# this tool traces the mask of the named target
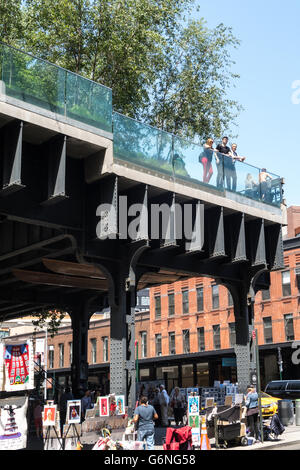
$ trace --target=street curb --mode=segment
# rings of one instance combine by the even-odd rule
[[[278,443],[277,444],[273,443],[267,446],[266,447],[266,448],[258,448],[254,450],[265,450],[267,447],[268,449],[270,448],[277,447],[275,448],[282,447],[295,444],[300,443],[300,442],[299,438],[298,440],[287,441]]]

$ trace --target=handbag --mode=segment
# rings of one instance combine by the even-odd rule
[[[258,407],[254,407],[256,408],[249,408],[247,411],[247,416],[251,416],[255,414],[258,414],[259,412],[259,411]]]

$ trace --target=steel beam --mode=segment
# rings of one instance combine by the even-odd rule
[[[2,196],[6,195],[24,188],[25,187],[22,183],[22,146],[23,126],[23,122],[19,121],[14,121],[8,124],[2,131],[3,133],[2,159]]]

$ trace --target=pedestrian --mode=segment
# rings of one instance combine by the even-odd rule
[[[258,395],[256,391],[254,386],[249,385],[247,389],[247,395],[246,393],[245,403],[247,410],[246,417],[247,415],[247,423],[250,430],[250,436],[255,438],[255,442],[260,442],[259,439],[258,416],[259,416],[258,399]]]
[[[173,409],[174,415],[174,419],[177,427],[180,423],[182,426],[183,422],[184,407],[185,401],[184,397],[181,393],[179,387],[175,387],[174,392],[171,397],[171,406]]]
[[[227,157],[225,157],[224,165],[224,169],[226,182],[226,187],[227,189],[235,192],[236,190],[237,184],[236,161],[243,162],[245,161],[245,157],[239,156],[237,152],[237,144],[233,143],[231,147],[231,150]]]
[[[266,168],[262,168],[259,174],[259,181],[260,185],[261,199],[266,201],[267,202],[272,202],[269,199],[272,176],[267,172]]]
[[[147,448],[149,450],[154,450],[154,422],[158,417],[156,411],[152,405],[148,404],[148,398],[144,396],[140,400],[140,405],[135,409],[134,416],[133,420],[137,427],[137,437],[138,441],[142,441],[146,440]]]
[[[228,145],[227,146],[229,138],[225,136],[222,139],[222,143],[217,145],[216,149],[218,152],[218,158],[219,162],[217,162],[217,168],[218,172],[217,177],[217,188],[219,189],[223,188],[224,184],[224,171],[230,163],[232,161],[231,158],[231,151]]]
[[[81,400],[81,406],[82,420],[86,419],[85,418],[86,410],[88,409],[92,409],[93,405],[92,406],[91,391],[87,389],[85,392],[85,393]]]
[[[205,183],[209,183],[211,178],[213,174],[212,161],[213,155],[215,155],[216,160],[218,163],[218,159],[216,156],[215,149],[213,148],[213,144],[214,142],[212,138],[209,138],[203,146],[203,151],[199,157],[199,161],[202,163],[203,167],[203,182]]]
[[[67,407],[67,401],[69,400],[73,400],[73,395],[71,391],[70,387],[66,387],[63,393],[60,398],[59,406],[60,416],[60,420],[61,430],[63,429],[63,425],[64,425],[66,421]]]
[[[245,195],[251,198],[257,198],[257,191],[258,185],[253,178],[252,174],[250,173],[248,173],[246,177],[245,184]]]
[[[163,427],[167,427],[169,424],[168,417],[168,413],[169,397],[164,385],[160,385],[160,390],[159,399],[161,414],[161,423]]]
[[[101,389],[98,387],[97,387],[94,394],[93,400],[94,404],[97,404],[98,398],[102,396]]]
[[[158,417],[155,421],[155,426],[157,427],[161,425],[161,415],[160,404],[159,399],[160,391],[158,387],[156,387],[154,391],[154,395],[152,401],[151,399],[151,404],[155,409],[157,413]]]
[[[42,417],[43,408],[40,400],[37,400],[35,405],[34,407],[33,414],[35,427],[36,433],[37,438],[42,438],[42,432],[43,428]]]

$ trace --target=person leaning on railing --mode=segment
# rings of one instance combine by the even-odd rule
[[[226,186],[228,190],[236,191],[237,183],[237,176],[236,169],[235,165],[236,161],[243,162],[245,161],[246,157],[240,156],[237,153],[237,143],[236,145],[235,143],[231,145],[231,149],[229,153],[224,157],[224,169],[226,182]]]
[[[261,199],[263,200],[267,200],[269,196],[270,192],[270,185],[272,178],[272,177],[267,171],[265,168],[262,168],[259,175],[259,179],[261,195]]]
[[[208,138],[206,142],[203,146],[203,151],[199,157],[199,161],[202,163],[203,167],[203,182],[208,184],[213,174],[212,161],[213,155],[215,155],[216,162],[217,164],[219,163],[219,159],[217,156],[216,150],[213,146],[214,141],[212,138]]]

